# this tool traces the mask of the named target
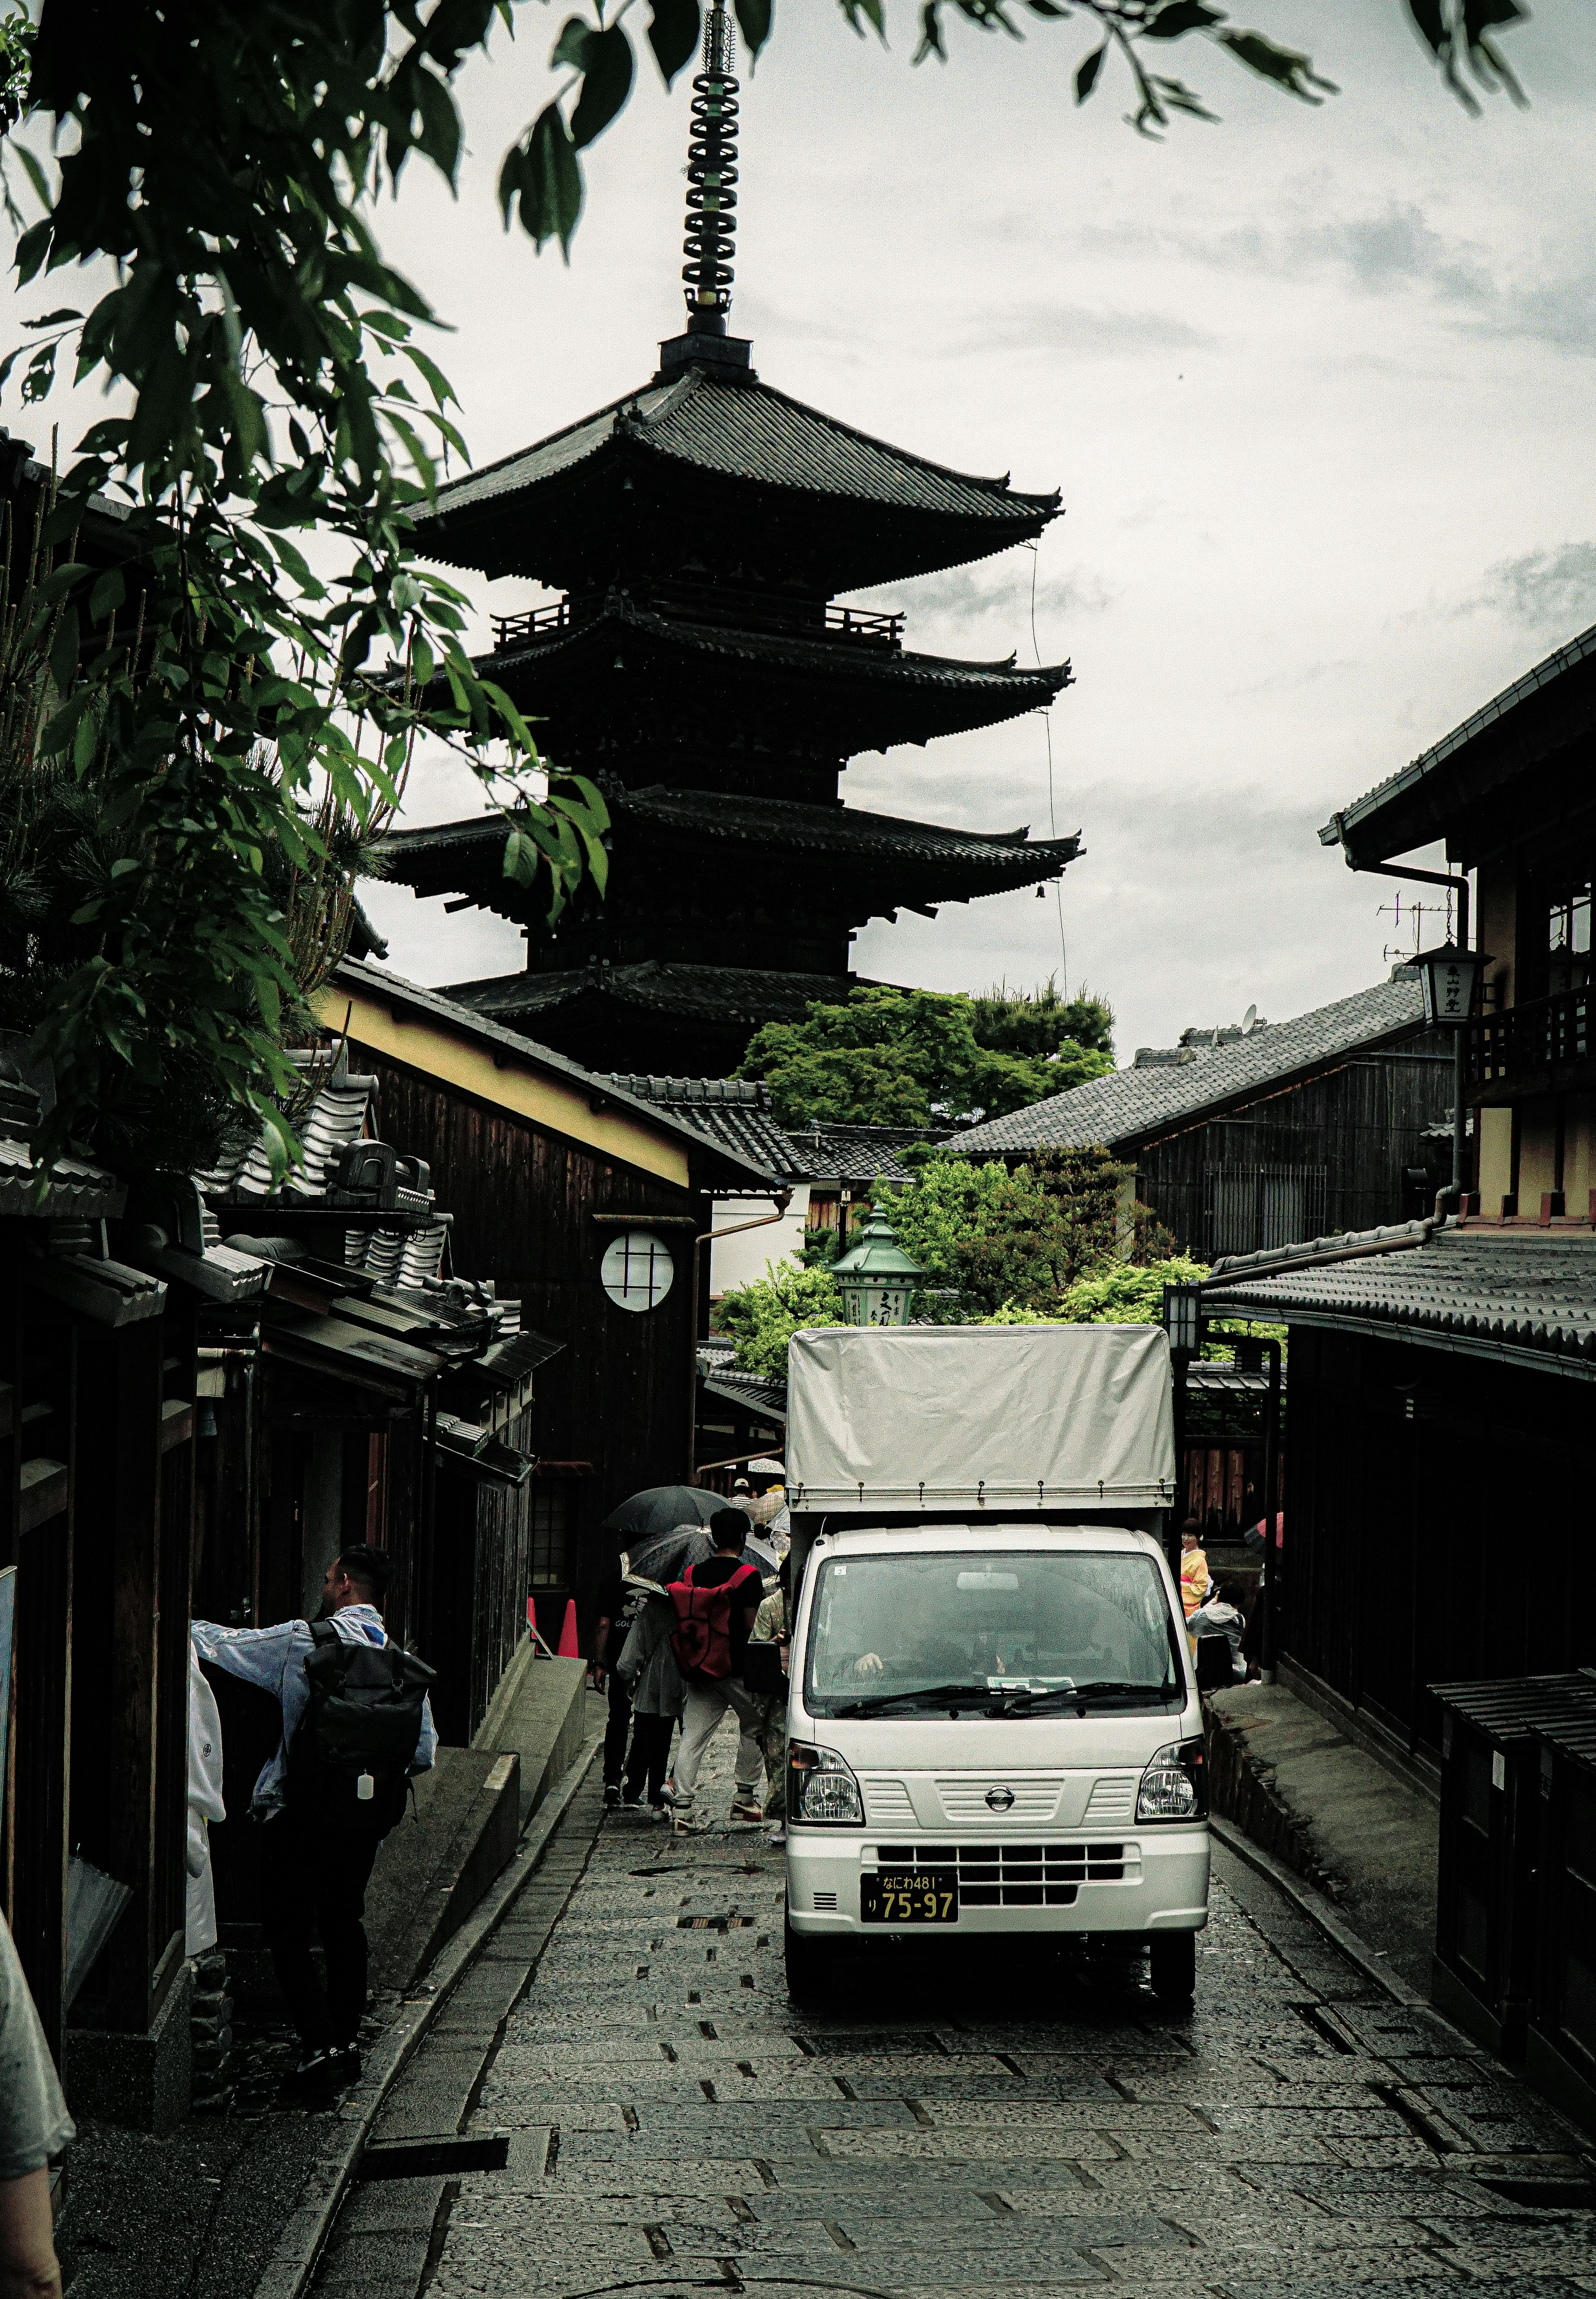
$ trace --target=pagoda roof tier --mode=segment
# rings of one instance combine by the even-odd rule
[[[1025,494],[1002,479],[958,472],[870,436],[761,382],[750,369],[719,373],[698,364],[669,379],[662,378],[539,442],[440,488],[434,510],[415,522],[421,554],[497,577],[527,577],[560,590],[608,579],[620,565],[682,568],[694,556],[711,577],[740,570],[769,584],[795,581],[827,596],[981,559],[1037,536],[1059,509],[1059,494]]]
[[[800,736],[805,750],[843,757],[986,726],[1046,707],[1071,680],[1069,663],[1029,669],[1017,668],[1012,656],[987,663],[918,654],[843,631],[747,629],[661,610],[613,592],[592,602],[568,602],[564,612],[477,661],[540,726],[540,738],[551,755],[574,765],[633,723],[654,756],[674,730],[702,742],[707,678],[712,678],[716,721],[761,734],[772,748]]]
[[[1080,853],[1079,835],[1033,841],[1027,831],[982,834],[845,808],[674,788],[659,784],[611,799],[618,892],[637,858],[651,869],[711,861],[708,899],[724,905],[727,869],[741,874],[777,866],[792,896],[861,919],[892,909],[994,894],[1055,877]],[[445,826],[389,832],[378,843],[387,873],[422,895],[461,892],[485,908],[531,923],[546,907],[541,888],[526,888],[503,876],[504,818],[489,815]]]
[[[633,1070],[649,1061],[723,1072],[738,1066],[750,1035],[769,1021],[802,1021],[811,1002],[841,1003],[865,980],[845,974],[792,973],[649,960],[629,965],[592,964],[561,973],[522,973],[453,986],[440,994],[500,1026],[515,1030],[561,1050],[581,1048],[592,1062],[607,1061],[618,1070]]]

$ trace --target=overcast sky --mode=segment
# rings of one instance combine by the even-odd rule
[[[1326,8],[1259,0],[1242,17],[1304,48],[1345,91],[1316,112],[1281,97],[1195,41],[1169,52],[1223,124],[1181,123],[1160,147],[1123,125],[1127,92],[1110,71],[1084,110],[1069,95],[1084,31],[1035,23],[1025,46],[953,29],[952,63],[910,69],[910,8],[897,0],[893,51],[855,40],[824,0],[780,0],[776,39],[745,87],[735,327],[764,378],[855,425],[956,467],[1061,493],[1065,509],[1038,548],[877,594],[909,610],[908,644],[937,652],[1032,660],[1032,578],[1041,658],[1071,658],[1076,682],[1052,711],[1052,803],[1043,719],[856,760],[843,782],[850,804],[981,829],[1083,830],[1085,853],[1043,902],[1027,892],[866,928],[854,948],[860,974],[946,989],[1029,984],[1056,970],[1112,1001],[1121,1058],[1194,1024],[1290,1016],[1380,979],[1394,942],[1391,882],[1351,876],[1315,828],[1596,616],[1592,355],[1596,353],[1596,66],[1575,0],[1550,0],[1507,44],[1534,100],[1528,113],[1495,100],[1474,120],[1444,94],[1395,0]],[[465,76],[470,154],[456,204],[417,170],[378,231],[457,331],[439,345],[478,463],[512,451],[648,379],[659,337],[677,331],[688,80],[668,99],[652,72],[590,158],[589,205],[568,266],[499,229],[491,191],[502,148],[544,99],[556,12],[522,6],[520,40]],[[435,984],[518,967],[525,951],[513,927],[383,887],[372,898],[398,969]],[[473,784],[423,760],[408,819],[477,810]],[[531,594],[495,585],[496,607]]]

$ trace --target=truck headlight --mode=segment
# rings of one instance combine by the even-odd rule
[[[1199,1739],[1167,1745],[1151,1757],[1143,1775],[1137,1797],[1136,1816],[1137,1823],[1190,1821],[1207,1817],[1208,1806],[1204,1744]]]
[[[862,1800],[857,1779],[848,1764],[836,1752],[796,1741],[788,1747],[787,1814],[790,1821],[810,1824],[862,1824],[863,1818]]]

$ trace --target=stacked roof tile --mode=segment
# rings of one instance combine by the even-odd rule
[[[1281,1269],[1284,1254],[1273,1251],[1220,1263],[1204,1300],[1209,1315],[1249,1313],[1286,1322],[1374,1333],[1596,1377],[1596,1236],[1574,1232],[1552,1234],[1417,1224],[1367,1235],[1328,1238],[1293,1249],[1301,1266]],[[1348,1257],[1314,1264],[1315,1253]],[[1352,1257],[1359,1245],[1374,1249]]]
[[[1182,1058],[1166,1064],[1144,1061],[1081,1084],[1054,1098],[977,1125],[956,1137],[952,1146],[960,1154],[1002,1154],[1059,1147],[1106,1146],[1147,1139],[1220,1105],[1239,1103],[1249,1096],[1326,1067],[1367,1047],[1401,1037],[1424,1025],[1422,992],[1417,974],[1401,966],[1385,983],[1284,1023],[1276,1023],[1205,1047],[1200,1043],[1170,1050]]]
[[[436,524],[560,475],[620,440],[697,470],[738,480],[1012,527],[1016,539],[1039,532],[1058,506],[1058,495],[1028,495],[1011,489],[1007,480],[960,474],[865,434],[752,378],[731,385],[691,369],[678,379],[628,394],[594,414],[439,490],[435,514],[417,524],[425,548]],[[987,547],[1003,548],[1007,535]]]

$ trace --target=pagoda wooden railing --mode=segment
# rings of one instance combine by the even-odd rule
[[[661,587],[635,598],[632,602],[678,620],[782,635],[835,640],[897,651],[901,648],[904,615],[818,602],[810,609],[783,602],[761,593],[684,585]],[[593,594],[494,618],[495,652],[525,644],[594,618],[605,607],[605,594]]]
[[[1596,993],[1588,984],[1482,1017],[1470,1025],[1467,1051],[1468,1099],[1476,1104],[1508,1104],[1534,1095],[1596,1087],[1596,1046],[1593,1042],[1592,1008]]]

